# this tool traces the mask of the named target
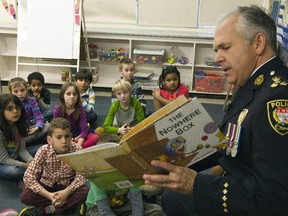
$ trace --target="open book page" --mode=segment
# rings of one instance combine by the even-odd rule
[[[120,146],[116,143],[104,143],[98,145],[75,152],[67,154],[58,155],[57,157],[78,172],[91,181],[96,185],[104,189],[111,190],[122,188],[127,188],[135,186],[139,186],[143,184],[143,178],[136,179],[132,179],[128,180],[126,176],[106,161],[110,158],[118,157],[122,157],[126,158],[128,153]]]
[[[142,185],[144,183],[142,177],[144,173],[158,173],[163,171],[155,168],[150,165],[151,160],[160,160],[183,166],[189,165],[208,156],[225,145],[223,135],[199,101],[195,98],[188,100],[183,96],[165,106],[137,125],[122,138],[119,145],[110,143],[97,145],[93,147],[82,150],[76,153],[59,155],[59,158],[95,184],[104,189],[115,189]]]

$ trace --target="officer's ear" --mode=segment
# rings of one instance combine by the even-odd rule
[[[262,53],[263,53],[266,46],[267,42],[266,36],[262,33],[258,33],[255,37],[254,41],[255,45],[255,49],[256,53],[258,56],[262,55]]]

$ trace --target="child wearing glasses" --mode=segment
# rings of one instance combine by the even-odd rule
[[[18,97],[12,94],[2,94],[0,97],[0,156],[0,177],[9,180],[15,181],[22,180],[24,173],[30,162],[33,159],[32,154],[33,156],[38,149],[34,146],[29,148],[30,154],[26,148],[24,138],[28,132],[28,126],[25,119],[25,113],[24,108],[22,103]]]
[[[156,111],[158,110],[178,97],[182,95],[183,95],[187,98],[189,98],[189,94],[188,89],[185,85],[181,84],[180,79],[180,73],[176,67],[174,66],[169,66],[167,67],[162,69],[162,73],[159,77],[158,84],[159,82],[159,88],[155,89],[154,90],[152,94],[154,99],[154,110]]]

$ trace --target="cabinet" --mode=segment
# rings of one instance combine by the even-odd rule
[[[96,44],[98,48],[98,54],[96,58],[91,58],[91,66],[98,71],[98,81],[92,84],[95,87],[111,88],[113,84],[120,76],[118,69],[118,62],[110,61],[104,61],[99,58],[99,51],[101,50],[124,49],[127,57],[134,59],[135,57],[132,51],[136,48],[146,50],[168,50],[175,45],[178,49],[178,57],[184,56],[189,60],[187,64],[173,63],[177,67],[181,74],[181,82],[187,85],[189,88],[190,93],[199,93],[211,95],[215,94],[225,95],[227,92],[227,85],[225,81],[220,85],[223,85],[223,91],[219,92],[204,92],[195,90],[196,83],[195,74],[198,71],[215,71],[221,74],[221,69],[214,66],[209,66],[204,63],[204,58],[207,57],[214,58],[215,54],[213,50],[213,38],[200,38],[178,37],[166,37],[162,36],[156,37],[118,34],[98,33],[92,33],[88,31],[88,44]],[[17,37],[16,33],[0,32],[0,69],[2,80],[7,81],[16,76],[15,67],[16,69],[16,45]],[[57,84],[62,84],[61,75],[61,71],[69,69],[69,67],[39,67],[21,65],[19,69],[19,76],[26,78],[33,71],[38,70],[44,74],[46,83]],[[164,55],[163,64],[146,64],[136,63],[136,70],[148,70],[153,72],[153,80],[157,80],[161,72],[163,67],[170,65],[166,60]],[[150,90],[158,86],[156,85],[151,85],[143,86],[143,90]],[[86,66],[84,61],[80,64],[80,68]],[[43,61],[47,63],[45,59],[37,59],[38,62]]]
[[[88,35],[88,40],[89,44],[96,44],[98,48],[98,58],[91,59],[92,65],[98,68],[99,77],[98,82],[93,86],[100,87],[111,87],[116,79],[120,77],[118,70],[118,62],[101,60],[100,52],[110,50],[125,49],[127,57],[135,59],[135,56],[133,52],[134,49],[149,50],[169,50],[171,47],[176,46],[178,51],[178,58],[183,56],[188,58],[188,64],[182,64],[178,63],[171,64],[176,66],[180,72],[181,76],[181,82],[188,86],[190,93],[218,94],[222,95],[226,94],[228,85],[222,76],[223,82],[220,84],[223,85],[223,90],[216,92],[212,91],[196,91],[195,88],[197,81],[194,76],[197,71],[201,71],[219,74],[219,75],[223,74],[219,67],[209,66],[204,63],[204,57],[214,58],[215,54],[213,50],[213,38],[206,39],[194,38],[168,37],[158,37],[123,35],[92,34]],[[136,71],[141,71],[145,70],[153,72],[153,80],[158,80],[159,75],[161,74],[162,68],[170,65],[164,55],[163,62],[160,64],[136,63]],[[143,90],[150,90],[156,88],[157,84],[153,85],[142,85]]]
[[[20,57],[19,59],[24,64],[19,65],[19,69],[18,73],[20,77],[26,79],[29,74],[34,71],[38,71],[42,72],[45,78],[45,83],[56,84],[63,84],[63,81],[61,79],[61,71],[69,71],[70,73],[70,68],[74,67],[76,60],[70,60],[51,59],[35,58],[30,58]],[[4,81],[8,81],[12,78],[17,76],[16,75],[17,47],[17,36],[16,32],[9,31],[9,32],[0,32],[0,69],[1,79]],[[37,65],[24,65],[27,63],[37,63]],[[45,66],[48,63],[49,67]]]

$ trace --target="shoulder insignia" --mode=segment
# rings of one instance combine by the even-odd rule
[[[273,83],[271,85],[272,88],[278,87],[278,85],[285,86],[287,86],[288,84],[287,82],[283,82],[281,81],[281,77],[278,77],[276,76],[272,78]]]
[[[259,86],[263,83],[264,79],[264,75],[263,74],[259,75],[256,79],[255,78],[254,85]]]
[[[275,131],[282,136],[287,135],[288,133],[288,100],[284,99],[278,99],[280,100],[275,100],[267,102],[267,112],[268,118],[270,125],[273,129]]]

